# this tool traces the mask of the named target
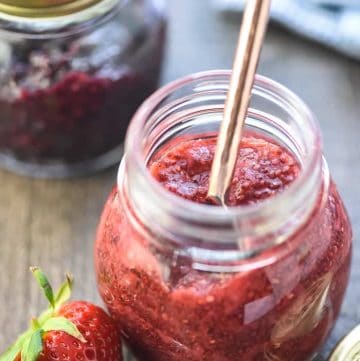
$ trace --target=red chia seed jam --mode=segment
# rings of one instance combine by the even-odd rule
[[[240,152],[227,202],[228,206],[236,206],[256,203],[280,192],[297,177],[300,169],[299,165],[290,154],[280,147],[259,137],[245,137],[242,141]],[[209,174],[216,145],[216,137],[195,139],[182,142],[172,147],[167,146],[168,150],[164,155],[162,151],[153,158],[150,167],[150,171],[157,181],[170,191],[186,199],[200,203],[208,203],[207,196]]]
[[[351,253],[351,229],[345,209],[334,184],[331,182],[324,204],[319,202],[304,225],[281,244],[267,249],[248,261],[258,262],[258,266],[241,272],[207,272],[194,269],[190,260],[162,251],[143,229],[135,226],[116,188],[109,196],[100,222],[95,249],[95,259],[99,290],[109,310],[121,329],[125,341],[140,361],[271,361],[302,361],[311,359],[328,336],[338,315],[348,281]],[[228,201],[230,206],[244,206],[265,201],[282,192],[298,177],[302,167],[293,155],[283,147],[259,135],[249,134],[243,138]],[[170,192],[194,202],[205,203],[210,169],[215,149],[216,138],[200,137],[175,142],[162,148],[150,159],[148,168],[154,178]]]
[[[74,163],[91,159],[104,154],[118,146],[123,140],[128,124],[133,114],[142,101],[156,89],[159,78],[163,40],[158,39],[161,43],[158,50],[153,49],[153,66],[143,71],[124,65],[113,68],[88,69],[84,71],[71,68],[70,60],[65,58],[54,62],[41,52],[34,52],[32,56],[37,59],[36,66],[27,66],[20,62],[13,66],[11,77],[17,84],[10,83],[8,87],[4,87],[0,95],[0,109],[2,116],[0,127],[0,152],[12,156],[21,161],[37,163],[47,163],[51,162]]]

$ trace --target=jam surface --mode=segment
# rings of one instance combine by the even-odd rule
[[[241,147],[228,197],[227,205],[232,206],[252,204],[272,196],[281,191],[297,177],[300,169],[298,164],[286,150],[279,146],[263,139],[254,137],[243,137]],[[208,203],[207,194],[210,172],[216,146],[216,137],[184,141],[172,147],[168,151],[152,160],[150,167],[150,172],[166,189],[184,198],[201,203]]]
[[[325,204],[317,206],[307,223],[283,244],[265,252],[248,262],[259,261],[257,269],[234,273],[203,272],[192,268],[191,260],[169,254],[155,245],[132,224],[116,189],[110,195],[105,207],[99,227],[95,250],[95,260],[99,290],[111,314],[118,323],[125,341],[140,361],[309,361],[328,336],[338,315],[348,280],[351,254],[351,227],[335,185],[331,183]],[[260,137],[244,137],[229,197],[230,205],[244,205],[258,202],[282,192],[298,175],[300,168],[296,160],[283,148]],[[206,194],[210,169],[215,147],[215,139],[205,138],[176,143],[159,151],[150,162],[149,169],[152,174],[164,187],[180,196],[193,201],[206,203]],[[261,262],[270,258],[273,262]]]

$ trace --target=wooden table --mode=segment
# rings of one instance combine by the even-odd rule
[[[41,265],[55,283],[59,283],[65,271],[71,270],[78,281],[75,288],[74,297],[100,302],[94,280],[92,252],[95,230],[104,201],[115,180],[116,168],[88,178],[63,181],[47,181],[24,178],[5,172],[0,172],[0,349],[1,352],[27,324],[27,320],[44,306],[44,302],[28,270],[28,265]],[[355,239],[360,230],[360,65],[318,45],[305,41],[282,30],[272,26],[267,38],[260,69],[261,73],[281,82],[300,95],[317,115],[323,130],[326,155],[333,175],[345,201],[353,223]],[[215,68],[230,68],[240,19],[224,19],[212,10],[207,0],[170,0],[170,23],[166,63],[163,79],[164,83],[188,73]],[[355,243],[351,282],[340,319],[324,351],[324,356],[338,339],[360,321],[359,285],[360,279],[360,245]]]

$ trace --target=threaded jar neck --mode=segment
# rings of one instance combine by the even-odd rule
[[[283,243],[307,221],[319,200],[320,194],[329,178],[326,165],[322,159],[322,145],[320,133],[316,120],[305,104],[294,94],[279,84],[267,78],[258,76],[254,86],[251,105],[246,121],[247,130],[262,134],[289,150],[300,163],[301,171],[297,179],[282,192],[257,204],[225,208],[195,203],[181,198],[164,189],[151,175],[147,168],[148,161],[154,153],[167,143],[181,137],[218,131],[222,116],[230,79],[230,71],[217,71],[197,74],[179,80],[159,90],[143,104],[134,117],[127,135],[125,151],[126,155],[120,167],[118,178],[119,191],[125,197],[135,216],[134,218],[144,226],[152,237],[161,242],[181,250],[192,257],[199,266],[212,264],[219,266],[222,270],[229,264],[233,265],[237,262],[255,255],[265,250]]]

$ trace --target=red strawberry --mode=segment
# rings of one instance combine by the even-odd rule
[[[112,319],[99,307],[87,302],[79,301],[64,303],[69,299],[73,281],[69,275],[55,296],[50,284],[42,271],[37,268],[31,268],[32,272],[40,285],[50,305],[49,309],[40,315],[37,319],[33,319],[29,329],[0,357],[0,361],[122,361],[120,335]]]

